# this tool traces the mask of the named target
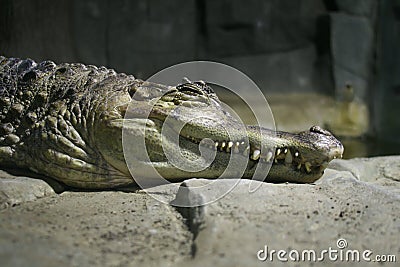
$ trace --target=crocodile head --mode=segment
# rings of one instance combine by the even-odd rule
[[[343,154],[343,146],[331,133],[316,126],[307,131],[296,134],[269,130],[260,127],[244,125],[223,108],[217,96],[208,85],[201,81],[169,87],[147,82],[129,89],[123,101],[119,97],[107,103],[108,107],[104,109],[97,132],[101,134],[95,138],[98,147],[106,161],[119,171],[129,175],[127,165],[134,169],[133,176],[145,177],[151,175],[147,167],[154,168],[163,177],[170,180],[184,179],[190,177],[217,178],[221,176],[252,178],[258,166],[271,166],[267,181],[289,181],[303,183],[310,183],[320,178],[329,161]],[[122,146],[121,138],[111,138],[119,135],[123,128],[124,138],[132,140]],[[148,157],[142,157],[144,147],[147,151]],[[143,138],[145,147],[137,146]],[[123,150],[130,156],[125,160]],[[234,163],[228,166],[229,161]],[[111,109],[108,105],[114,105]],[[265,172],[270,168],[264,168]]]

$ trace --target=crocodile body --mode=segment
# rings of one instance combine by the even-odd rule
[[[145,143],[149,157],[147,161],[137,158],[136,166],[152,166],[169,181],[193,177],[217,178],[225,171],[230,154],[238,155],[247,161],[242,177],[251,179],[256,166],[263,164],[272,165],[268,178],[275,181],[312,182],[320,177],[329,161],[343,154],[343,146],[332,134],[316,126],[307,131],[295,134],[282,132],[275,132],[255,126],[243,126],[227,112],[223,110],[217,97],[210,87],[203,82],[189,82],[174,87],[152,83],[136,79],[132,75],[119,74],[103,67],[88,66],[81,64],[56,64],[50,61],[37,63],[30,59],[24,60],[0,57],[0,166],[8,168],[21,168],[56,179],[72,187],[85,188],[111,188],[135,183],[124,158],[122,143],[122,130],[125,126],[132,136],[143,134],[137,128],[140,124],[146,132]],[[204,144],[205,139],[206,148],[215,152],[215,159],[208,168],[195,172],[191,172],[179,169],[168,160],[164,148],[175,153],[181,151],[187,160],[200,159],[199,144]],[[175,121],[186,125],[178,131],[180,138],[178,144],[174,143],[169,136],[161,131],[162,125],[169,115]],[[213,119],[192,120],[199,112]],[[131,106],[129,120],[124,117]],[[143,116],[143,110],[150,110],[146,117]],[[232,129],[228,134],[223,128]],[[174,112],[179,105],[180,112]]]

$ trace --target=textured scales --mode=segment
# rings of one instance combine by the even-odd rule
[[[189,82],[176,86],[166,86],[137,80],[133,76],[116,73],[112,70],[79,64],[56,64],[50,61],[45,61],[38,64],[31,60],[9,59],[0,56],[0,165],[9,168],[22,168],[51,177],[68,185],[81,188],[110,188],[130,184],[134,182],[126,165],[122,147],[122,128],[126,127],[133,136],[142,134],[137,125],[146,126],[146,147],[149,154],[150,161],[135,160],[135,166],[153,166],[161,175],[170,180],[183,179],[189,177],[217,178],[223,173],[232,154],[239,160],[248,159],[247,167],[241,177],[252,178],[257,165],[268,164],[272,165],[267,179],[275,181],[313,182],[321,176],[329,161],[343,154],[343,146],[331,133],[316,126],[307,131],[295,134],[273,131],[253,126],[243,126],[221,107],[220,102],[210,87],[203,82]],[[199,143],[205,138],[212,142],[205,145],[209,150],[216,151],[216,159],[207,169],[194,173],[178,169],[167,160],[161,142],[171,153],[182,152],[188,160],[199,159]],[[174,121],[186,124],[179,133],[179,144],[174,143],[171,136],[161,131],[163,122],[170,114]],[[131,113],[132,118],[127,121],[124,117],[129,105],[133,106]],[[198,114],[206,115],[212,119],[193,120]],[[152,109],[148,117],[144,117],[144,111],[150,107],[150,102]],[[229,135],[223,128],[231,129]]]
[[[138,82],[134,77],[116,73],[112,70],[79,64],[66,64],[56,65],[50,61],[45,61],[38,64],[31,60],[8,59],[1,57],[0,62],[0,163],[4,166],[27,168],[32,171],[52,177],[71,185],[81,187],[106,187],[122,185],[132,182],[132,178],[111,167],[104,159],[94,143],[96,122],[102,119],[102,111],[108,105],[107,100]]]

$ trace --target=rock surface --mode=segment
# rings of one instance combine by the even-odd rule
[[[10,206],[14,206],[24,202],[31,201],[47,196],[55,195],[53,188],[43,180],[35,179],[30,178],[22,176],[15,176],[11,175],[4,171],[0,170],[0,210],[6,208]]]
[[[282,184],[274,184],[263,183],[254,193],[250,193],[251,181],[243,180],[225,197],[204,207],[198,207],[201,211],[192,209],[186,216],[195,223],[192,226],[197,234],[195,241],[195,257],[190,263],[194,266],[262,266],[282,263],[276,255],[265,254],[265,246],[270,250],[284,250],[288,253],[292,250],[299,251],[312,250],[316,251],[315,262],[319,258],[322,250],[332,248],[338,250],[337,240],[344,239],[348,246],[342,250],[360,250],[360,259],[364,250],[371,250],[374,254],[399,254],[399,237],[400,223],[399,219],[400,185],[387,178],[378,178],[376,182],[370,183],[356,179],[350,171],[338,171],[329,169],[324,177],[316,185]],[[183,196],[198,205],[200,200],[207,202],[209,197],[213,198],[215,192],[205,191],[197,195],[190,194]],[[228,190],[235,181],[222,180],[212,185],[221,191]],[[190,188],[210,183],[206,180],[188,180],[184,185]],[[326,255],[323,266],[336,266],[337,262],[331,261]],[[290,263],[295,263],[287,253],[284,257]],[[268,257],[264,261],[257,258],[257,254],[261,249],[260,258]],[[356,265],[356,262],[349,261],[350,265]]]
[[[399,261],[400,250],[399,243],[400,221],[399,217],[400,193],[400,156],[332,161],[323,177],[314,184],[275,184],[244,180],[216,180],[192,179],[179,184],[162,185],[151,189],[152,195],[163,201],[156,200],[142,190],[87,192],[66,192],[27,202],[5,209],[0,214],[0,256],[3,266],[98,266],[249,266],[282,265],[275,252],[272,263],[269,256],[264,262],[257,259],[257,252],[263,258],[266,245],[269,251],[282,249],[288,252],[295,250],[301,254],[303,250],[315,250],[317,259],[323,249],[338,249],[337,241],[341,238],[347,242],[347,247],[342,250],[372,251],[371,259],[379,254],[395,255]],[[192,207],[175,207],[165,204],[170,202],[192,204]],[[31,180],[24,181],[26,185],[18,195],[28,194]],[[331,262],[326,254],[324,265],[333,266],[343,262]],[[300,266],[302,262],[294,262],[286,255],[290,264]],[[368,266],[377,266],[378,262],[371,262]],[[395,266],[395,263],[386,263],[385,266]],[[206,205],[197,206],[215,199]],[[198,187],[211,183],[209,187]],[[2,185],[0,192],[6,190]],[[308,266],[314,263],[304,262]],[[349,264],[357,265],[356,261]]]
[[[144,193],[104,192],[65,192],[60,195],[41,199],[5,210],[0,215],[0,256],[3,266],[154,266],[168,266],[191,255],[191,245],[192,235],[187,229],[180,214],[171,206],[161,203]]]

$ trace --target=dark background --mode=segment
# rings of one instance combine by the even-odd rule
[[[400,116],[400,1],[390,0],[255,0],[240,1],[216,0],[171,0],[167,1],[147,0],[130,1],[123,0],[0,0],[0,54],[9,57],[31,58],[37,61],[48,59],[57,62],[81,62],[86,64],[101,65],[145,79],[166,67],[182,62],[196,60],[212,60],[228,64],[241,70],[257,83],[266,92],[315,92],[333,96],[339,100],[343,95],[342,91],[349,82],[354,87],[355,97],[369,105],[372,124],[370,134],[384,140],[399,141]]]

